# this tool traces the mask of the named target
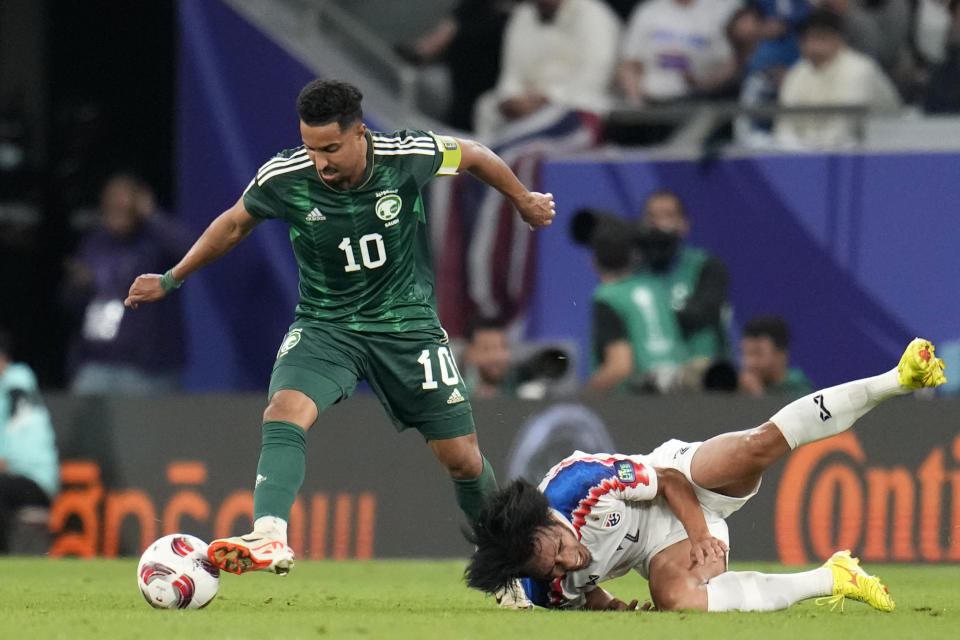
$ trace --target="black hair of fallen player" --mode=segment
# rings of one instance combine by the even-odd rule
[[[509,587],[512,581],[523,576],[524,569],[535,553],[535,537],[538,531],[556,524],[550,514],[550,507],[547,497],[526,480],[517,479],[499,490],[489,499],[472,531],[464,532],[469,541],[477,546],[465,571],[467,586],[492,594]]]
[[[317,79],[308,83],[301,91],[295,103],[299,119],[309,126],[322,126],[337,122],[341,130],[345,130],[352,125],[362,121],[361,92],[352,85],[341,81]]]

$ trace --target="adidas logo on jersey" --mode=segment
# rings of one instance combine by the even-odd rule
[[[465,401],[465,397],[462,395],[458,389],[454,389],[449,397],[446,402],[449,406],[450,405],[458,403]]]
[[[326,216],[316,207],[306,216],[305,221],[310,222],[321,221],[326,220]]]

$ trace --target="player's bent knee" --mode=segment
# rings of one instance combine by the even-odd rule
[[[706,593],[701,589],[692,589],[685,587],[669,589],[661,589],[651,593],[656,608],[660,611],[706,610]]]
[[[472,435],[442,440],[431,440],[428,445],[453,479],[467,479],[479,477],[483,470],[483,459],[476,441],[476,435]]]
[[[770,421],[761,425],[743,432],[741,447],[745,470],[761,472],[787,452],[789,451],[789,446],[777,426]]]
[[[293,423],[306,430],[316,421],[318,414],[317,406],[312,399],[300,391],[286,389],[275,392],[263,413],[263,422],[280,421]]]

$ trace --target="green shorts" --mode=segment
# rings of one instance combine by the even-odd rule
[[[397,429],[416,428],[427,441],[457,437],[475,432],[472,410],[464,383],[442,330],[399,333],[380,333],[351,331],[329,323],[296,320],[281,343],[270,380],[269,397],[284,389],[300,390],[314,401],[319,412],[350,396],[361,379],[367,380]]]

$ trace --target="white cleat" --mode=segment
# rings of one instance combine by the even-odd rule
[[[223,571],[239,575],[250,571],[267,570],[285,576],[294,565],[294,551],[283,542],[260,533],[254,532],[243,536],[213,540],[208,547],[208,559]]]
[[[519,580],[515,579],[510,585],[500,590],[494,594],[499,607],[503,609],[528,610],[533,609],[534,605],[527,597],[522,585]]]

